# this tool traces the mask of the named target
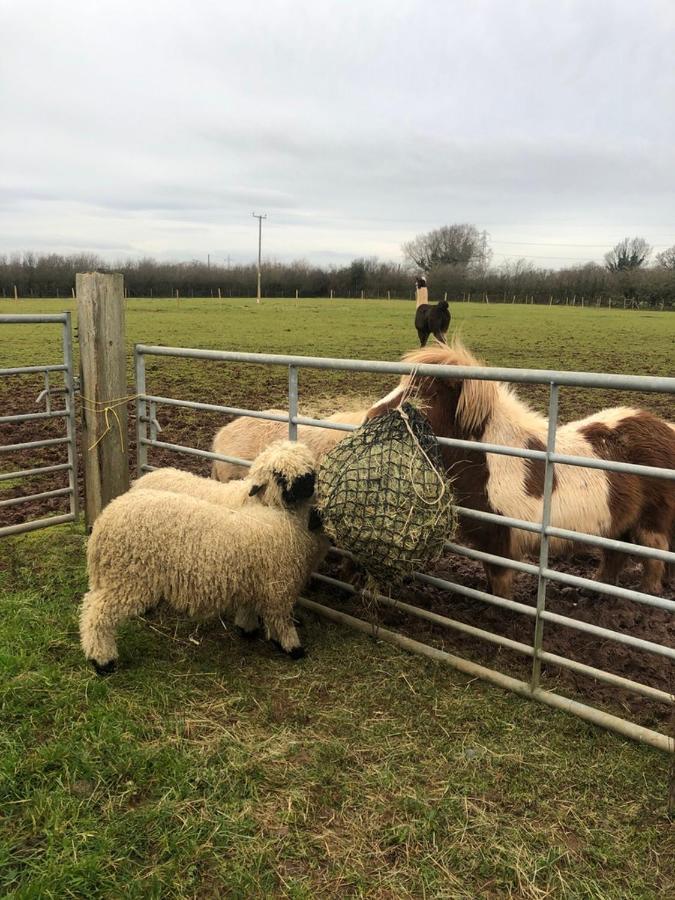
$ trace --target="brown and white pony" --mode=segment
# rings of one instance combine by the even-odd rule
[[[602,470],[557,464],[554,469],[551,520],[552,526],[640,543],[651,548],[668,550],[675,521],[675,481],[608,472]],[[414,375],[403,377],[398,387],[372,407],[366,418],[371,419],[398,405],[407,396],[415,396],[424,408],[436,435],[544,451],[549,421],[526,405],[511,386],[500,382],[436,378]],[[442,446],[445,467],[453,480],[458,505],[533,522],[542,522],[544,462]],[[675,469],[675,428],[648,411],[624,407],[607,409],[557,428],[556,451],[560,453]],[[479,549],[514,559],[537,547],[539,536],[530,532],[464,519],[461,523],[462,536]],[[450,346],[438,344],[408,353],[403,359],[414,364],[477,366],[482,364],[456,338]],[[485,563],[490,592],[510,598],[514,570]],[[596,578],[615,585],[626,556],[622,552],[605,550]],[[661,592],[664,562],[644,558],[643,590],[655,594]]]

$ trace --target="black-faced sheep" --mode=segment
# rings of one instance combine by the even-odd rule
[[[245,478],[222,483],[174,468],[162,468],[146,474],[134,482],[132,490],[159,490],[185,494],[232,508],[240,508],[253,496],[265,505],[283,508],[308,499],[313,495],[316,465],[315,455],[303,442],[276,441],[257,455]]]
[[[163,600],[177,610],[193,616],[214,617],[227,610],[235,612],[235,623],[245,632],[255,632],[261,617],[268,637],[294,658],[305,655],[290,614],[302,587],[328,549],[327,539],[316,529],[317,519],[310,502],[314,489],[315,467],[313,454],[301,444],[281,442],[261,454],[246,481],[249,495],[259,499],[231,510],[212,494],[207,500],[176,491],[136,488],[110,502],[95,522],[87,552],[89,590],[83,600],[80,621],[80,639],[85,654],[100,674],[114,670],[117,661],[116,630],[120,623]]]

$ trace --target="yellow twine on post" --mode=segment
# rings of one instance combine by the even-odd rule
[[[97,414],[104,414],[106,429],[93,444],[88,448],[88,452],[93,451],[96,447],[113,428],[110,422],[110,415],[114,416],[117,424],[120,441],[120,450],[124,453],[124,439],[121,422],[116,410],[116,407],[122,406],[134,400],[141,396],[137,394],[111,400],[95,400],[80,395],[81,402],[88,411]]]

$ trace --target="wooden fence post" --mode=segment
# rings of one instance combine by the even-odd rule
[[[18,300],[18,294],[17,285],[14,285],[14,299],[17,300]]]
[[[85,518],[87,529],[91,529],[97,516],[110,500],[129,489],[128,428],[123,274],[92,273],[76,274],[79,346],[80,350],[80,392],[83,410],[82,452],[84,461],[85,491]]]

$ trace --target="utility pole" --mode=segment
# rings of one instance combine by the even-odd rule
[[[259,223],[258,259],[257,278],[257,303],[261,303],[261,238],[262,220],[267,218],[266,214],[260,216],[253,211],[252,216],[258,219]]]
[[[210,269],[210,254],[207,254],[207,268]]]
[[[487,246],[488,232],[485,230],[483,230],[482,235],[482,245],[481,249],[482,257],[482,263],[483,273],[487,272],[488,264]]]

